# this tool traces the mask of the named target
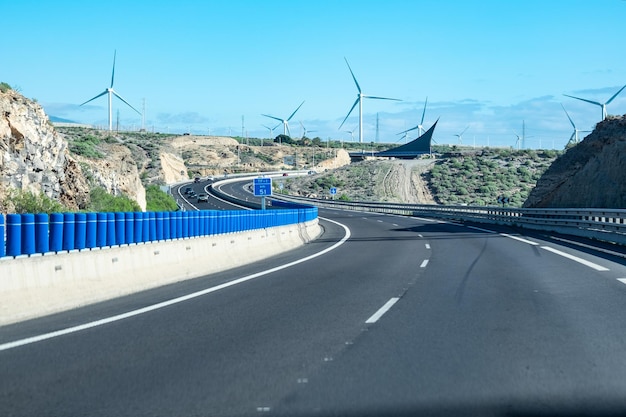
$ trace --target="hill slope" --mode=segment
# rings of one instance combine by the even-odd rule
[[[626,208],[626,116],[617,117],[611,116],[597,125],[595,130],[576,146],[571,148],[553,163],[540,179],[525,203],[524,207],[544,208],[549,207]]]

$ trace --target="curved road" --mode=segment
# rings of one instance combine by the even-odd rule
[[[324,236],[300,249],[251,265],[56,315],[0,328],[0,415],[127,416],[352,415],[582,415],[617,415],[626,413],[626,267],[622,257],[540,235],[521,236],[515,230],[440,222],[424,219],[320,209]]]

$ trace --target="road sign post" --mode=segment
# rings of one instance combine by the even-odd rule
[[[256,178],[253,180],[254,196],[261,196],[261,209],[265,211],[266,205],[266,197],[272,195],[272,182],[271,178]]]
[[[330,194],[332,199],[334,200],[335,196],[337,193],[337,188],[335,187],[331,187],[329,191]]]

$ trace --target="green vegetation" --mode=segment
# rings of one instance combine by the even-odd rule
[[[173,197],[166,193],[161,190],[158,186],[154,185],[150,185],[146,187],[146,191],[147,211],[176,211],[178,208],[176,202]]]
[[[11,86],[5,82],[0,82],[0,92],[5,93],[10,90],[12,90]]]
[[[43,193],[35,194],[29,191],[25,191],[17,189],[11,189],[8,194],[6,201],[2,202],[4,207],[3,211],[19,214],[30,213],[43,213],[64,212],[68,209],[58,202],[49,198]]]
[[[98,150],[98,146],[102,140],[95,136],[88,134],[77,136],[69,140],[69,149],[71,153],[93,159],[101,159],[104,155]]]
[[[90,202],[86,211],[105,212],[130,212],[141,211],[141,209],[137,203],[137,202],[124,195],[116,196],[109,194],[102,187],[96,187],[91,190],[90,195]]]
[[[438,161],[429,173],[425,175],[435,199],[440,204],[497,205],[497,199],[500,195],[509,198],[509,206],[521,207],[535,183],[558,155],[558,151],[512,150],[484,150],[474,154],[452,155]]]

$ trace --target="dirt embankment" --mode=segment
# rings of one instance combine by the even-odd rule
[[[334,170],[329,170],[313,176],[290,179],[285,185],[285,190],[291,194],[316,197],[328,196],[329,187],[336,187],[338,196],[347,198],[353,201],[374,201],[419,204],[435,204],[433,197],[422,174],[430,169],[434,165],[434,160],[369,160],[351,164]]]

